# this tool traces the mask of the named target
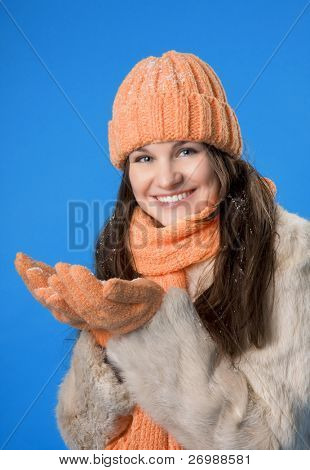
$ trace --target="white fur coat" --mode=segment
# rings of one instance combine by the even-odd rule
[[[192,302],[197,297],[196,284],[203,269],[209,268],[208,286],[212,281],[212,270],[207,262],[200,263],[188,269],[188,293],[183,289],[171,287],[165,295],[161,307],[147,324],[135,331],[109,339],[106,350],[97,345],[89,332],[83,330],[74,348],[71,365],[59,389],[56,416],[61,435],[70,449],[104,449],[111,438],[120,434],[127,424],[135,403],[139,404],[154,420],[172,434],[185,449],[310,449],[310,233],[310,222],[296,214],[290,213],[277,204],[277,231],[281,237],[276,248],[275,301],[270,313],[272,329],[272,337],[267,347],[261,350],[253,348],[244,354],[236,370],[225,359],[215,368],[216,347],[203,326]]]

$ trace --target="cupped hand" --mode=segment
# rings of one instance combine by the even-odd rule
[[[81,318],[88,324],[90,329],[103,329],[113,334],[124,334],[136,329],[150,320],[160,306],[165,292],[160,285],[148,279],[140,278],[129,280],[114,278],[104,281],[98,280],[90,270],[81,265],[71,265],[67,263],[60,262],[55,265],[56,273],[49,277],[47,282],[71,308]]]
[[[66,302],[53,287],[49,285],[49,279],[57,273],[54,268],[42,262],[33,259],[27,255],[21,252],[18,252],[15,257],[14,264],[17,271],[23,280],[26,286],[36,300],[38,300],[42,305],[50,310],[58,321],[69,324],[77,328],[83,329],[87,327],[87,325]]]

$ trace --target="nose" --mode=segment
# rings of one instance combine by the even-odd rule
[[[156,183],[158,188],[167,191],[174,189],[183,183],[184,179],[183,175],[179,168],[176,168],[172,162],[169,161],[165,163],[161,162],[162,163],[158,167],[156,175]]]

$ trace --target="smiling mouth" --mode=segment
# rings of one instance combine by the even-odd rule
[[[153,196],[153,200],[154,198],[160,205],[165,206],[174,206],[178,204],[183,201],[187,200],[192,196],[196,189],[195,187],[195,189],[182,193],[180,193],[177,197],[173,196],[169,197],[170,196],[164,197],[160,197]]]

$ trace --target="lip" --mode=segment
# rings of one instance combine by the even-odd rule
[[[187,197],[177,201],[166,203],[168,202],[163,202],[157,199],[157,197],[153,196],[152,197],[160,206],[165,207],[173,207],[183,202],[184,201],[186,201],[192,197],[192,196],[195,192],[197,188],[194,188],[190,194]],[[178,193],[181,194],[188,191],[183,191],[182,193]],[[162,197],[164,197],[163,195]]]

